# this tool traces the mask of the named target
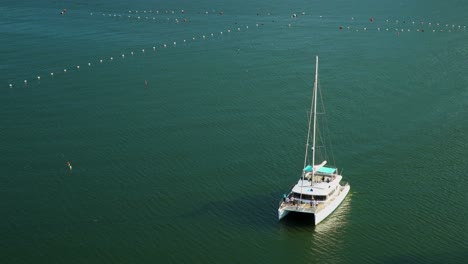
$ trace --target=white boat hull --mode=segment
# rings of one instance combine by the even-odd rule
[[[314,225],[318,224],[331,214],[343,201],[349,192],[350,188],[349,184],[341,187],[342,189],[338,196],[337,196],[329,203],[324,207],[317,210],[314,208],[305,208],[301,206],[281,206],[278,210],[278,220],[280,220],[286,216],[289,212],[293,212],[310,214],[314,214]]]
[[[334,211],[336,210],[336,209],[342,202],[344,200],[350,189],[350,185],[346,185],[337,197],[329,204],[326,207],[319,211],[314,213],[314,217],[315,225],[319,224],[322,221]]]

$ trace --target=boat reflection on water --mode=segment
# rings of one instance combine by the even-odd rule
[[[352,195],[350,192],[340,206],[328,217],[318,225],[314,225],[313,215],[309,214],[297,213],[292,212],[287,218],[280,222],[280,237],[287,243],[292,243],[296,245],[302,245],[301,254],[305,261],[312,259],[314,263],[335,263],[346,262],[341,254],[330,254],[330,251],[336,252],[345,248],[346,238],[345,234],[348,230],[350,211],[351,213],[351,203]]]

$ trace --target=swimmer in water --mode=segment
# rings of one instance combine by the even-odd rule
[[[67,162],[67,165],[70,171],[72,170],[72,166],[70,162]]]

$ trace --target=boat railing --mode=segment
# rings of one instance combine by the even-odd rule
[[[296,199],[293,201],[281,199],[279,203],[279,207],[284,206],[289,206],[306,205],[310,205],[311,207],[315,207],[322,203],[326,203],[323,201],[313,201],[313,202],[309,200]]]

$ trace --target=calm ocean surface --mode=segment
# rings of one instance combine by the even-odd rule
[[[388,263],[465,263],[468,256],[468,121],[468,3],[464,1],[369,1],[237,1],[43,1],[1,1],[0,15],[0,263]],[[314,55],[320,55],[319,77],[324,96],[336,163],[351,186],[351,193],[335,213],[315,228],[306,218],[295,215],[277,222],[277,208],[280,197],[298,178],[302,168],[309,106],[315,68]],[[65,164],[68,160],[74,166],[71,173]]]

